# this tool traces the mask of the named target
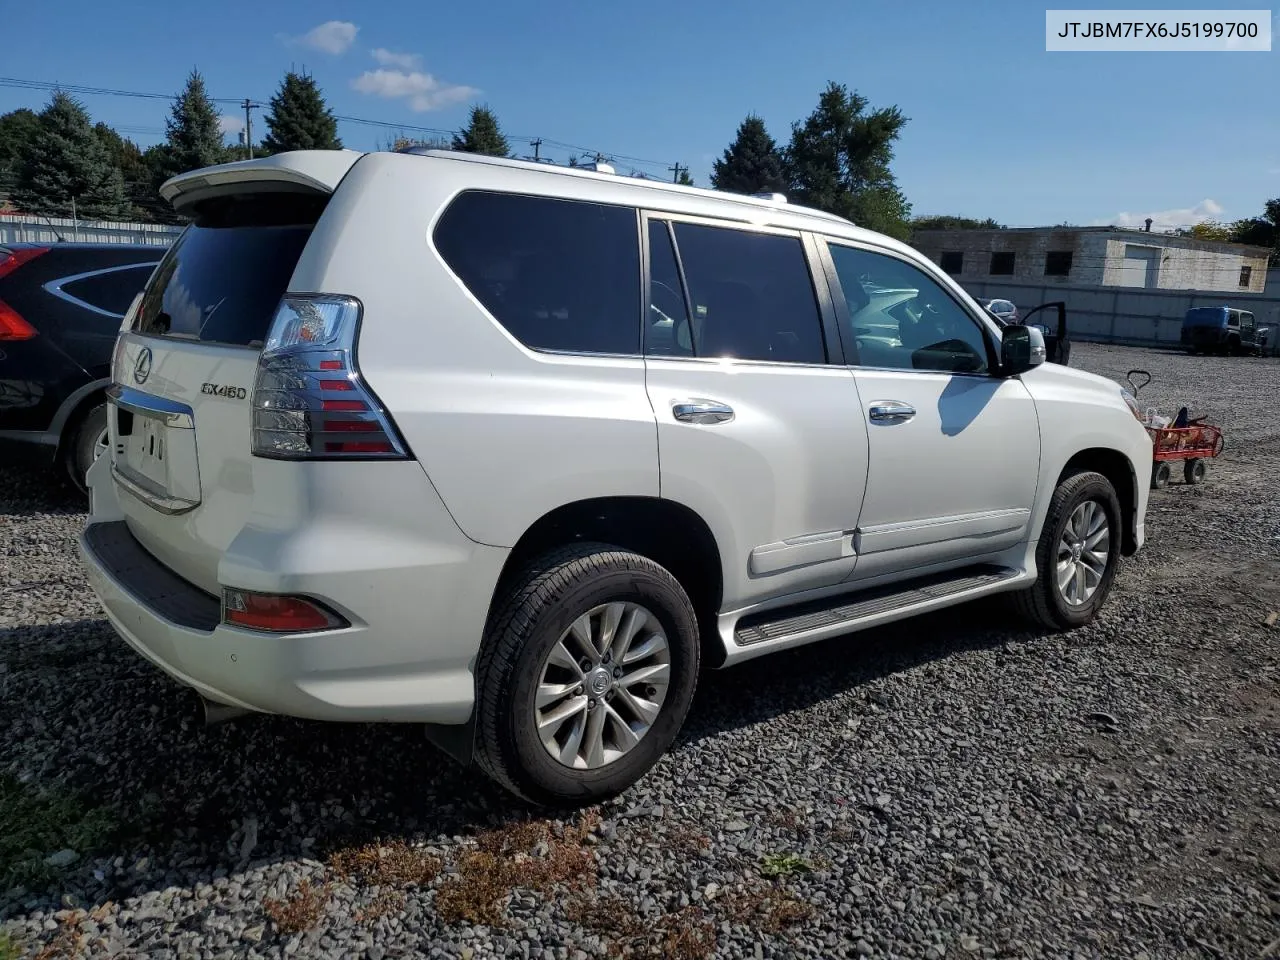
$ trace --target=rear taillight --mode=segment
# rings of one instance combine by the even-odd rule
[[[0,299],[0,341],[22,341],[34,338],[38,332],[11,306]],[[0,280],[22,265],[47,252],[49,248],[41,247],[34,247],[17,250],[0,250]]]
[[[0,342],[29,340],[37,336],[37,331],[15,310],[0,299]]]
[[[345,620],[314,601],[302,597],[259,593],[228,587],[223,590],[223,622],[243,628],[276,633],[301,633],[342,628],[350,625]]]
[[[258,364],[252,401],[253,421],[252,453],[257,456],[280,459],[335,459],[406,458],[406,450],[390,419],[371,390],[362,382],[354,358],[354,344],[361,306],[353,298],[324,295],[290,295],[281,300]]]
[[[8,250],[0,251],[3,255],[0,259],[0,280],[22,265],[37,257],[49,252],[49,247],[31,247],[17,250]]]

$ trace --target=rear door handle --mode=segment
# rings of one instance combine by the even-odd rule
[[[673,416],[678,421],[697,424],[716,424],[732,421],[735,415],[733,409],[728,405],[714,400],[696,399],[691,399],[675,402],[672,407]]]
[[[916,416],[916,411],[914,407],[906,403],[892,400],[873,401],[869,408],[869,419],[874,423],[886,424],[907,422]]]

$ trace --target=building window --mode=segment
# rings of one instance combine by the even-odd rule
[[[949,274],[954,275],[958,275],[962,273],[964,255],[962,251],[946,251],[941,254],[940,267]]]
[[[1252,267],[1248,265],[1240,267],[1239,282],[1239,286],[1243,288],[1249,288],[1251,280]]]
[[[994,252],[991,257],[990,272],[991,275],[1011,275],[1014,273],[1015,261],[1015,252]]]
[[[1073,255],[1073,251],[1049,251],[1046,255],[1045,268],[1044,272],[1046,276],[1068,276],[1071,270]]]

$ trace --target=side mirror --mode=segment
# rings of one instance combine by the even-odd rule
[[[1047,357],[1044,335],[1036,326],[1009,326],[1002,331],[1001,350],[1002,371],[1007,376],[1016,376],[1044,363]]]

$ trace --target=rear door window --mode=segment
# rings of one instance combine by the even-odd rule
[[[673,231],[691,307],[690,330],[686,335],[677,324],[674,352],[703,357],[722,357],[760,361],[823,364],[827,362],[819,308],[803,245],[799,237],[687,222],[673,222]],[[651,273],[655,283],[651,295],[655,305],[668,301],[675,310],[678,287],[670,280],[674,264],[660,236],[651,235]],[[666,276],[663,287],[656,286]]]
[[[463,192],[443,214],[434,232],[434,244],[447,265],[499,324],[524,345],[533,349],[577,353],[638,355],[640,351],[640,268],[638,212],[635,208],[560,199],[477,191]]]
[[[134,266],[110,268],[63,282],[59,287],[61,292],[98,312],[120,319],[126,314],[136,295],[141,292],[154,267],[154,262]]]
[[[197,211],[196,219],[170,248],[146,290],[134,325],[141,334],[244,346],[264,341],[274,313],[328,197],[305,194],[261,194],[218,199]]]

